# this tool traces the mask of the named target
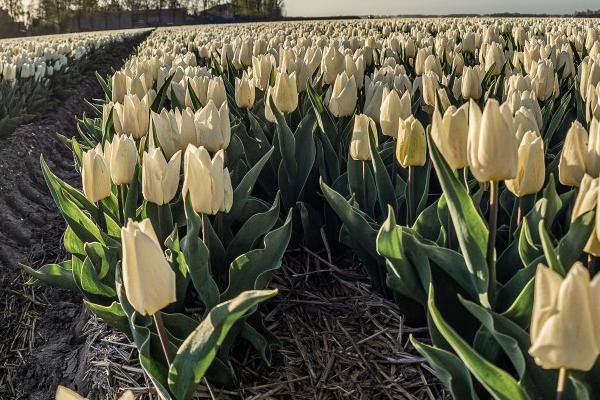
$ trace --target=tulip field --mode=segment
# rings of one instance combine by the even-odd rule
[[[129,399],[596,399],[600,388],[600,212],[600,23],[592,18],[409,18],[399,19],[291,22],[190,26],[0,41],[0,137],[10,135],[3,154],[15,153],[32,160],[11,165],[3,160],[0,183],[3,192],[18,190],[28,202],[7,196],[0,259],[5,315],[0,351],[9,354],[0,373],[0,398]],[[60,122],[45,129],[45,116],[32,133],[20,125],[43,113],[56,88],[67,88],[71,69],[85,82],[48,107],[57,107]],[[112,51],[114,61],[95,66],[97,52]],[[35,367],[46,353],[53,368]],[[51,318],[65,328],[44,331]],[[65,349],[47,353],[43,341]],[[22,141],[28,146],[21,154],[10,149]]]

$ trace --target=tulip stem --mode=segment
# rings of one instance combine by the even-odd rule
[[[106,224],[105,213],[104,206],[102,202],[103,201],[98,201],[99,221],[99,227],[102,232],[106,232],[107,231]]]
[[[408,183],[407,181],[408,189],[407,197],[408,209],[408,225],[411,226],[415,223],[415,210],[414,187],[414,166],[408,166]]]
[[[125,215],[124,208],[125,202],[124,185],[119,185],[117,186],[118,196],[119,220],[123,223],[123,226],[126,222],[125,219]]]
[[[167,362],[170,367],[172,359],[169,348],[169,343],[167,333],[162,319],[161,312],[157,311],[153,316],[154,321],[164,354]]]
[[[488,275],[489,282],[488,295],[492,304],[495,297],[496,276],[496,272],[494,256],[498,213],[498,181],[490,181],[490,194],[489,205],[490,209],[489,214],[489,230],[486,260],[487,261],[489,274]]]
[[[521,225],[523,217],[523,207],[524,209],[523,198],[519,196],[517,202],[518,200],[517,219],[517,226]]]
[[[557,385],[557,395],[556,399],[559,400],[563,400],[565,395],[565,391],[568,374],[568,372],[566,368],[561,368],[559,371],[559,375]]]
[[[363,191],[363,203],[364,211],[367,212],[368,208],[368,196],[369,198],[368,191],[368,166],[366,161],[362,161],[362,169]]]

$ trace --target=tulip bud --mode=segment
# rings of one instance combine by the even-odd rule
[[[551,60],[544,60],[532,63],[531,84],[533,89],[539,101],[544,101],[550,98],[553,94],[555,77],[554,70]]]
[[[571,222],[575,221],[580,216],[590,211],[595,209],[598,203],[599,183],[599,179],[586,174],[581,181],[577,197],[573,209],[571,217]],[[584,251],[595,256],[600,256],[600,241],[597,235],[597,229],[595,226],[594,230],[585,246]]]
[[[442,119],[440,111],[436,108],[433,114],[432,118],[431,137],[448,164],[453,169],[459,169],[468,166],[467,153],[468,123],[468,108],[469,104],[465,103],[458,109],[454,106],[450,106],[445,112]]]
[[[106,142],[104,154],[110,173],[112,181],[115,185],[119,185],[130,184],[133,180],[135,169],[137,162],[137,148],[135,142],[132,137],[121,135],[115,135],[111,143]]]
[[[439,77],[434,72],[430,71],[425,73],[422,77],[422,88],[423,100],[425,104],[431,107],[434,107],[436,103],[436,94],[439,87]]]
[[[122,260],[123,285],[125,289],[126,297],[136,311],[142,315],[153,315],[168,305],[176,301],[176,276],[166,259],[153,227],[149,219],[138,223],[130,219],[127,224],[121,231],[121,237],[123,253]]]
[[[345,71],[337,77],[337,78],[330,94],[329,105],[329,109],[334,116],[339,117],[353,115],[356,105],[358,99],[356,82],[354,76],[348,76]]]
[[[298,106],[298,91],[295,72],[289,75],[285,72],[278,72],[276,78],[275,84],[271,92],[272,97],[276,107],[282,114],[288,114],[296,110]]]
[[[261,90],[264,91],[268,88],[271,74],[273,66],[276,64],[275,60],[272,55],[262,55],[257,57],[253,57],[252,62],[252,70],[254,82],[254,85]]]
[[[421,166],[425,165],[427,145],[425,135],[425,131],[421,123],[411,115],[408,118],[399,122],[399,126],[396,149],[396,158],[401,165],[405,168],[413,166]]]
[[[495,77],[496,76],[500,75],[504,67],[505,62],[505,58],[502,46],[498,43],[494,42],[487,47],[485,58],[485,70],[486,72],[493,68],[492,73]]]
[[[228,105],[224,103],[219,110],[215,104],[210,99],[208,104],[202,109],[196,112],[194,119],[197,133],[198,143],[203,146],[209,151],[214,153],[221,149],[226,149],[229,145],[231,137],[231,130]]]
[[[545,179],[545,170],[544,149],[543,140],[533,131],[529,131],[524,134],[518,150],[518,160],[517,173],[515,178],[505,182],[508,189],[518,197],[536,193],[542,189]]]
[[[114,103],[110,102],[102,105],[102,134],[105,135],[107,134],[108,123],[111,116],[112,110],[113,112]]]
[[[125,96],[127,93],[127,76],[124,72],[117,71],[112,77],[112,86],[111,84],[112,92],[112,101],[115,103],[123,103]]]
[[[178,133],[181,150],[185,150],[189,144],[197,145],[198,141],[195,123],[194,121],[195,115],[191,108],[187,108],[180,110],[177,108],[175,111],[175,128]]]
[[[227,103],[227,97],[223,79],[222,77],[221,77],[211,79],[208,85],[207,100],[212,100],[218,108],[222,106],[222,105]]]
[[[600,175],[600,123],[597,119],[593,119],[590,125],[588,143],[588,148],[586,162],[586,172],[590,175],[595,178]]]
[[[203,147],[196,147],[190,144],[185,152],[184,171],[184,182],[182,192],[185,199],[189,193],[192,206],[196,212],[203,214],[215,215],[220,211],[229,212],[232,205],[232,195],[231,182],[228,176],[229,173],[227,168],[223,169],[224,163],[224,150],[219,150],[211,161],[208,151]]]
[[[246,72],[244,72],[242,78],[235,78],[235,98],[237,106],[242,109],[250,109],[254,105],[255,97],[255,89],[253,81],[249,78]]]
[[[164,205],[169,203],[176,195],[179,183],[181,160],[181,150],[173,155],[168,164],[162,152],[157,149],[150,149],[149,152],[144,152],[143,158],[142,179],[142,193],[146,201],[159,205]]]
[[[405,92],[401,99],[396,90],[391,90],[384,98],[381,106],[380,119],[381,128],[384,135],[396,137],[398,133],[399,121],[408,118],[411,114],[411,100],[409,92]]]
[[[55,400],[87,400],[87,399],[70,389],[59,385],[57,388],[55,395]]]
[[[201,104],[206,104],[208,100],[207,98],[208,92],[208,87],[210,80],[210,78],[206,76],[199,76],[201,77],[194,76],[196,77],[189,78],[188,81],[190,87],[194,94]],[[185,106],[192,108],[193,104],[190,92],[189,93],[190,88],[187,88],[185,99]]]
[[[534,113],[529,109],[524,107],[520,107],[516,112],[514,118],[514,122],[516,129],[516,135],[518,142],[520,142],[524,134],[529,131],[533,131],[540,136],[539,128],[536,121]]]
[[[151,128],[153,132],[155,132],[161,147],[167,158],[171,158],[177,151],[181,149],[181,144],[179,134],[177,128],[174,112],[170,112],[163,108],[160,114],[151,111]],[[158,143],[155,143],[154,134],[150,135],[150,148],[158,147]]]
[[[148,96],[141,100],[136,95],[125,95],[123,104],[117,102],[114,106],[113,121],[117,134],[123,134],[133,136],[135,139],[139,139],[148,134],[150,109],[148,103]]]
[[[424,74],[428,73],[429,71],[433,72],[439,77],[443,76],[443,73],[441,65],[439,58],[432,54],[425,59],[424,68]]]
[[[366,84],[365,97],[365,103],[363,113],[371,118],[376,122],[379,123],[379,120],[381,112],[381,106],[384,96],[387,95],[387,87],[381,82],[377,82],[373,81]]]
[[[354,127],[350,145],[350,156],[355,160],[367,161],[371,159],[369,135],[373,135],[376,144],[378,145],[377,128],[374,120],[365,114],[355,115]]]
[[[323,55],[321,68],[323,73],[323,83],[330,85],[334,83],[338,75],[342,73],[345,69],[345,58],[339,51],[335,46],[330,46],[327,50]]]
[[[600,278],[596,277],[590,282],[590,274],[581,263],[577,262],[571,268],[564,281],[560,275],[539,263],[536,274],[534,300],[530,333],[532,344],[528,353],[533,356],[536,363],[544,369],[562,369],[588,371],[592,368],[600,352],[600,333],[598,329],[600,322],[597,310],[600,306]]]
[[[461,91],[463,99],[474,99],[476,100],[480,98],[482,94],[481,80],[478,71],[474,68],[470,67],[466,67],[463,69],[462,80],[462,84]]]
[[[559,180],[563,185],[570,186],[579,187],[581,181],[586,171],[587,147],[588,135],[584,127],[578,121],[574,121],[566,135],[565,141],[562,150],[559,163]]]
[[[111,181],[109,169],[103,154],[100,143],[96,148],[90,150],[84,153],[82,159],[82,185],[85,196],[91,203],[96,203],[110,196],[111,194]]]
[[[486,104],[483,114],[476,103],[472,99],[469,108],[468,159],[470,168],[473,175],[479,182],[499,181],[512,179],[516,176],[518,157],[518,146],[512,114],[509,107],[505,102],[501,107],[496,99],[489,99]]]

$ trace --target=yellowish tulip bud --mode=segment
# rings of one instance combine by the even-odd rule
[[[253,81],[249,77],[245,71],[242,78],[236,78],[235,83],[235,95],[236,103],[238,107],[243,109],[247,109],[251,108],[254,104],[255,98],[255,89]]]
[[[349,77],[345,71],[336,78],[331,94],[331,97],[329,101],[329,109],[333,115],[337,117],[350,116],[353,114],[356,108],[356,104],[358,99],[357,86],[354,75]]]
[[[87,399],[72,390],[63,386],[58,385],[55,395],[55,400],[85,400]]]
[[[448,164],[453,169],[459,169],[468,166],[467,153],[468,123],[468,108],[469,104],[465,103],[458,110],[455,106],[451,106],[444,112],[443,119],[438,109],[435,110],[432,119],[431,137]]]
[[[579,187],[581,181],[586,171],[587,147],[588,135],[584,127],[576,120],[567,133],[560,157],[559,166],[559,180],[563,185],[570,186]]]
[[[271,74],[273,66],[277,65],[273,55],[260,55],[256,57],[253,57],[252,62],[254,83],[256,87],[263,91],[265,91],[268,87]]]
[[[600,123],[597,119],[593,119],[590,125],[588,143],[588,148],[586,162],[586,172],[594,178],[600,176]]]
[[[355,116],[354,127],[350,145],[350,156],[355,160],[367,161],[371,159],[369,135],[373,135],[376,144],[378,143],[377,130],[376,124],[369,116],[362,114]]]
[[[102,151],[101,145],[100,144],[95,148],[84,153],[82,159],[82,185],[85,196],[90,202],[95,203],[104,199],[111,195],[111,181],[109,168]]]
[[[471,67],[465,67],[463,70],[461,91],[463,99],[473,99],[477,100],[481,97],[482,93],[481,81],[479,73],[475,68]]]
[[[232,204],[232,195],[231,182],[229,178],[224,176],[229,174],[228,170],[224,167],[224,150],[219,150],[212,160],[207,150],[203,147],[197,147],[189,145],[185,153],[183,195],[185,199],[189,193],[192,206],[195,211],[202,214],[214,215],[221,211],[229,212]]]
[[[529,131],[524,134],[518,150],[518,159],[517,174],[514,179],[506,181],[506,185],[509,190],[518,197],[536,193],[542,189],[545,179],[545,171],[544,148],[543,140],[533,131]]]
[[[195,123],[194,121],[195,115],[191,108],[187,108],[180,110],[177,108],[175,111],[175,121],[176,129],[178,133],[181,150],[185,150],[189,144],[197,145],[198,141]]]
[[[411,115],[406,119],[400,121],[397,139],[396,152],[396,157],[398,161],[403,167],[416,166],[421,166],[425,164],[427,147],[425,135],[425,131],[421,123]]]
[[[115,185],[119,185],[130,184],[133,179],[137,162],[137,148],[134,140],[132,137],[123,135],[115,135],[111,143],[106,142],[104,151],[105,161],[107,162],[112,180]]]
[[[117,71],[112,77],[112,101],[115,103],[123,103],[125,95],[127,94],[127,75],[123,72]]]
[[[167,111],[167,109],[162,109],[160,114],[151,111],[151,131],[152,133],[156,132],[156,136],[165,155],[168,158],[172,157],[175,153],[181,149],[181,145],[179,133],[178,131],[174,112]],[[150,147],[154,148],[158,146],[154,139],[154,133],[150,137]]]
[[[396,90],[391,90],[384,98],[381,106],[380,119],[381,128],[384,135],[396,137],[398,133],[399,121],[408,118],[411,114],[411,99],[410,94],[407,90],[403,95],[401,99]]]
[[[483,114],[475,102],[471,100],[469,110],[468,159],[471,172],[479,182],[500,181],[512,179],[516,176],[518,159],[518,146],[512,114],[508,104],[500,105],[494,98],[487,101]]]
[[[599,183],[599,178],[593,178],[589,175],[586,174],[581,181],[577,197],[573,209],[571,217],[571,222],[575,221],[580,216],[592,210],[596,209],[598,203]],[[597,230],[595,227],[594,230],[585,246],[584,251],[595,256],[600,256],[600,241],[597,235]]]
[[[323,72],[323,83],[330,85],[334,83],[338,75],[344,71],[346,66],[345,63],[345,59],[344,55],[340,53],[338,49],[334,46],[330,46],[323,55],[322,61],[321,68]]]
[[[298,91],[295,72],[289,75],[285,72],[278,72],[276,78],[274,87],[272,89],[271,94],[276,107],[282,114],[288,114],[296,110],[298,106]]]
[[[150,109],[147,96],[140,100],[136,95],[125,95],[123,104],[119,103],[114,105],[113,122],[114,120],[115,131],[119,134],[132,135],[136,140],[148,134]]]
[[[210,99],[208,104],[202,109],[196,112],[194,119],[198,143],[203,146],[209,151],[214,153],[221,149],[225,149],[229,146],[231,138],[231,130],[229,114],[229,109],[227,103],[223,103],[221,107],[217,108],[216,104]]]
[[[176,301],[176,276],[166,259],[153,227],[149,219],[138,223],[130,219],[127,224],[121,231],[121,237],[123,253],[122,262],[123,283],[128,300],[136,311],[142,315],[153,315],[168,305]]]
[[[209,81],[207,95],[207,99],[208,101],[212,100],[219,109],[222,105],[227,103],[227,97],[223,79],[222,77],[217,77],[219,78],[214,78]]]
[[[436,103],[436,94],[439,87],[439,76],[433,72],[431,71],[425,73],[422,77],[422,88],[423,100],[425,104],[431,107],[434,107]]]
[[[181,150],[174,154],[168,163],[160,150],[151,148],[149,152],[145,152],[143,156],[142,181],[142,193],[146,201],[159,205],[167,204],[175,197],[179,184],[181,161]]]
[[[570,370],[589,371],[593,366],[600,352],[600,316],[598,312],[600,305],[600,280],[598,276],[591,281],[589,273],[581,263],[578,262],[572,266],[564,281],[560,275],[541,264],[538,266],[535,282],[535,293],[530,334],[532,344],[529,351],[538,365],[545,369],[559,369],[564,368]]]

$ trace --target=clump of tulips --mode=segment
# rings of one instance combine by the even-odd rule
[[[130,334],[140,351],[142,364],[163,398],[187,399],[204,376],[212,384],[235,383],[226,361],[235,335],[247,340],[269,361],[270,347],[257,305],[276,293],[264,289],[290,241],[318,250],[328,241],[352,250],[363,264],[375,289],[397,300],[408,316],[428,325],[431,342],[412,341],[456,399],[494,398],[499,399],[592,398],[600,381],[597,270],[600,242],[596,227],[600,165],[600,32],[592,21],[514,19],[398,20],[172,28],[156,30],[116,74],[100,81],[106,98],[94,106],[94,116],[80,120],[80,140],[69,140],[83,178],[83,193],[60,181],[42,162],[45,177],[68,224],[64,245],[73,255],[71,261],[34,270],[25,267],[34,282],[54,284],[81,291],[89,308],[113,326]]]

